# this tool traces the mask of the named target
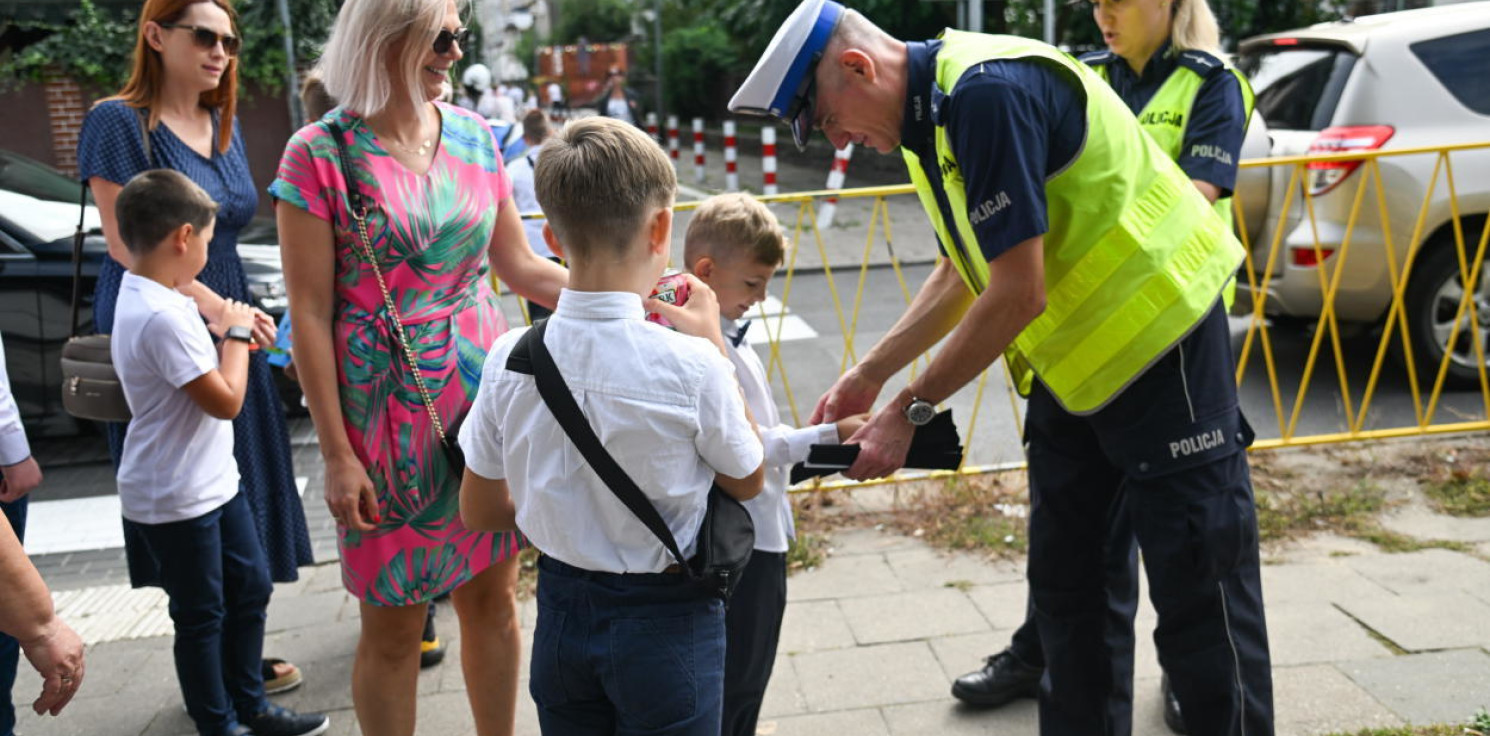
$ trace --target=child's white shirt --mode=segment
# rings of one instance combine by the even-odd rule
[[[547,328],[545,344],[591,426],[607,450],[657,508],[684,554],[691,556],[716,472],[738,478],[751,474],[762,462],[762,446],[746,415],[731,365],[712,344],[645,321],[640,297],[635,293],[564,291]],[[675,562],[659,541],[603,483],[567,437],[537,391],[533,376],[505,370],[509,354],[525,328],[499,337],[487,357],[477,398],[459,433],[469,470],[487,479],[506,479],[516,508],[518,527],[539,550],[569,565],[592,571],[618,573],[661,573]]]
[[[762,493],[744,504],[751,515],[755,525],[755,549],[765,552],[781,553],[788,550],[790,540],[796,538],[791,508],[786,492],[791,464],[805,461],[812,444],[839,444],[837,425],[830,423],[801,428],[782,423],[762,361],[751,346],[743,340],[736,346],[730,336],[736,334],[743,324],[721,319],[721,326],[726,339],[727,351],[748,405],[759,427],[764,450],[765,480]]]
[[[117,480],[123,517],[138,523],[161,524],[196,518],[226,503],[238,492],[239,476],[235,455],[232,422],[211,417],[181,388],[218,367],[217,352],[192,298],[134,273],[125,273],[121,284],[111,339],[112,359],[133,417],[128,426]]]

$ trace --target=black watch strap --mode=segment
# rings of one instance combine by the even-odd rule
[[[240,325],[236,325],[228,328],[224,336],[224,339],[241,341],[247,343],[252,343],[254,340],[252,329],[248,327]]]

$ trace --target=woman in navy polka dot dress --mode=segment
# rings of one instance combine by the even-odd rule
[[[226,299],[252,303],[243,268],[236,250],[239,231],[251,220],[259,200],[249,169],[235,112],[237,77],[237,38],[223,38],[192,26],[193,0],[147,3],[168,12],[153,23],[141,23],[132,75],[119,94],[98,103],[84,120],[78,148],[79,177],[89,183],[99,207],[109,251],[102,266],[95,291],[94,318],[99,333],[111,331],[119,286],[128,258],[114,220],[113,203],[122,186],[137,173],[152,168],[172,168],[191,178],[220,205],[214,237],[209,245],[208,263],[188,291],[204,315],[214,315]],[[270,369],[262,352],[251,356],[249,387],[242,411],[234,421],[235,451],[245,495],[251,507],[274,582],[296,581],[299,567],[314,562],[304,512],[295,482],[287,428]],[[159,585],[159,570],[142,543],[126,544],[131,581],[135,587]],[[106,425],[111,456],[118,465],[126,424]],[[298,682],[299,673],[281,663],[272,674],[266,664],[266,681]],[[195,47],[214,48],[221,43],[229,56],[220,69],[208,54],[190,53]],[[261,340],[273,334],[272,320],[263,315],[257,333]],[[125,521],[126,540],[138,533]],[[226,10],[228,0],[207,0]]]

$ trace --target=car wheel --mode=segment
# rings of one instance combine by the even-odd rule
[[[1405,304],[1409,321],[1409,334],[1420,386],[1431,387],[1436,379],[1451,336],[1456,331],[1444,387],[1460,389],[1479,386],[1479,355],[1471,329],[1473,325],[1469,308],[1460,313],[1460,306],[1465,294],[1464,279],[1460,269],[1457,252],[1451,241],[1436,239],[1426,245],[1425,257],[1414,266],[1414,273],[1405,295]],[[1476,312],[1479,342],[1490,359],[1490,261],[1485,261],[1476,282],[1470,305]],[[1467,256],[1472,266],[1472,253]]]

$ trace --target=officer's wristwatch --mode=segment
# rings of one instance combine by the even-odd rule
[[[903,409],[903,414],[908,422],[917,427],[924,426],[931,422],[936,413],[935,405],[923,399],[912,397],[910,402]]]
[[[252,344],[254,340],[252,329],[246,326],[238,325],[227,328],[224,338],[229,340],[235,340]]]

